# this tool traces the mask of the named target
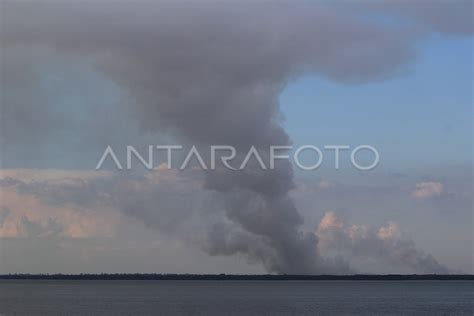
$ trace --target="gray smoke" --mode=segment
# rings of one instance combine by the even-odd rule
[[[165,130],[177,138],[202,147],[212,144],[232,145],[245,152],[252,144],[264,150],[267,145],[289,145],[289,138],[281,126],[278,96],[288,82],[305,74],[314,74],[341,82],[358,83],[385,79],[401,73],[414,57],[414,43],[425,31],[416,27],[392,26],[373,21],[349,10],[341,10],[323,3],[241,2],[193,2],[179,3],[162,1],[146,2],[69,2],[17,2],[3,1],[1,44],[6,47],[2,62],[7,67],[2,72],[2,87],[31,84],[31,65],[42,56],[80,56],[92,61],[95,67],[126,91],[133,103],[128,119],[137,123],[142,134],[158,134]],[[215,192],[226,220],[213,226],[205,246],[209,253],[219,255],[243,254],[253,261],[262,262],[269,271],[281,273],[318,273],[332,271],[317,253],[317,239],[314,234],[300,232],[302,220],[287,192],[293,188],[291,164],[281,164],[277,170],[270,172],[255,168],[238,173],[227,171],[206,172],[205,188]],[[26,101],[19,104],[6,103],[2,111],[9,119],[2,120],[3,129],[11,135],[22,135],[23,139],[54,139],[59,129],[67,129],[67,124],[57,112],[51,113],[46,106],[35,106]],[[110,130],[92,123],[86,123],[94,135],[110,135]],[[148,221],[151,212],[141,213],[140,205],[125,206]],[[115,119],[108,112],[98,118],[108,122]],[[449,9],[443,12],[454,20]],[[2,149],[8,146],[2,139]],[[88,116],[97,115],[92,109]]]

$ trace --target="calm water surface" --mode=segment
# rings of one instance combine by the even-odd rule
[[[2,280],[0,284],[0,315],[211,315],[387,315],[473,315],[474,281],[96,281]]]

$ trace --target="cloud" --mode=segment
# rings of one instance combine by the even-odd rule
[[[76,170],[54,169],[0,169],[0,180],[4,181],[8,179],[13,179],[27,183],[40,182],[44,181],[58,183],[56,184],[78,181],[85,181],[112,176],[112,173],[107,171],[87,170]]]
[[[1,198],[0,204],[9,210],[1,219],[5,222],[14,222],[15,227],[20,227],[22,218],[26,217],[29,221],[45,224],[50,218],[62,225],[59,235],[71,237],[105,237],[114,235],[120,221],[126,218],[136,218],[147,226],[172,235],[188,222],[194,214],[193,208],[199,208],[199,201],[206,198],[202,188],[203,180],[191,173],[179,173],[175,170],[157,169],[141,175],[104,172],[98,172],[95,177],[81,171],[67,170],[59,170],[49,176],[45,176],[41,172],[11,169],[0,173],[9,177],[0,178]],[[202,209],[200,216],[206,215]],[[187,235],[180,238],[186,239]],[[11,178],[16,175],[20,177]],[[180,232],[184,233],[185,228]]]
[[[74,238],[87,238],[100,236],[105,237],[111,237],[114,233],[114,225],[117,216],[116,212],[97,212],[97,210],[90,210],[76,209],[64,206],[52,206],[29,194],[20,194],[16,190],[7,188],[2,188],[0,207],[2,210],[2,221],[0,229],[0,237],[17,238],[39,238],[53,235]]]
[[[389,222],[387,226],[379,228],[377,232],[377,237],[383,240],[399,239],[401,236],[401,232],[399,228],[397,223],[393,222]]]
[[[442,183],[438,182],[421,182],[416,184],[415,188],[411,193],[412,197],[418,199],[427,199],[441,196],[444,190],[444,187]]]
[[[449,273],[448,269],[433,258],[430,254],[426,254],[417,247],[413,241],[405,236],[401,231],[397,223],[391,222],[384,226],[378,228],[347,223],[333,212],[329,212],[325,214],[318,227],[316,233],[320,240],[321,251],[326,254],[338,254],[350,262],[357,260],[361,260],[365,263],[374,261],[380,266],[389,265],[395,271],[403,271],[411,273]]]
[[[90,207],[85,203],[74,204],[74,200],[58,193],[72,188],[73,190],[84,186],[91,180],[109,176],[105,173],[98,173],[92,176],[92,172],[58,170],[53,171],[37,170],[17,170],[11,169],[7,170],[1,169],[0,174],[0,208],[1,212],[0,221],[0,237],[9,238],[38,238],[52,236],[59,236],[73,238],[110,237],[115,234],[115,228],[118,213],[105,207],[99,208],[95,205]]]
[[[358,265],[358,261],[371,260],[382,266],[388,264],[393,270],[380,270],[387,271],[422,273],[443,273],[450,272],[430,255],[423,252],[403,233],[397,223],[389,222],[384,226],[378,227],[350,224],[332,212],[327,212],[320,222],[315,234],[296,231],[292,232],[281,232],[302,220],[296,211],[290,212],[289,200],[264,199],[258,194],[235,188],[227,192],[224,197],[203,188],[204,179],[201,173],[193,170],[186,173],[160,168],[141,175],[113,175],[107,174],[102,177],[93,177],[83,182],[71,180],[65,183],[52,176],[40,181],[31,181],[23,175],[31,172],[17,172],[24,178],[20,180],[11,178],[1,179],[2,195],[0,202],[0,238],[26,238],[43,239],[53,237],[65,237],[75,239],[108,238],[116,236],[119,227],[127,222],[126,218],[138,219],[146,226],[166,235],[175,240],[181,240],[189,245],[198,246],[212,256],[242,255],[250,264],[262,264],[267,271],[276,272],[289,269],[295,273],[310,271],[333,274],[365,272],[364,265]],[[277,247],[286,247],[283,253],[290,253],[288,258],[281,258],[282,250]],[[75,171],[56,172],[60,175],[67,173],[69,180]],[[15,175],[14,170],[9,170],[9,176]],[[273,212],[261,211],[262,207]],[[287,236],[296,236],[292,240]],[[310,251],[309,255],[301,252]]]

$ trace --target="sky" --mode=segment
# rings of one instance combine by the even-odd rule
[[[378,224],[388,220],[395,220],[402,225],[417,243],[423,243],[424,249],[428,249],[460,271],[472,271],[472,192],[472,133],[472,52],[473,38],[432,36],[418,47],[418,56],[408,73],[386,81],[352,86],[335,83],[317,76],[307,76],[292,83],[281,93],[280,100],[285,119],[284,124],[295,146],[303,144],[346,144],[354,146],[364,141],[376,145],[381,154],[380,166],[363,179],[349,170],[334,170],[333,156],[329,154],[328,163],[312,174],[300,173],[300,177],[310,182],[311,178],[328,179],[336,185],[350,184],[354,186],[353,190],[364,189],[360,184],[368,185],[365,201],[352,204],[353,192],[346,192],[347,198],[343,198],[334,190],[334,196],[318,198],[318,205],[322,204],[321,208],[334,209],[343,214],[364,223]],[[380,197],[373,197],[380,190],[396,190],[403,186],[411,187],[426,180],[445,184],[443,189],[464,190],[469,197],[464,205],[438,200],[411,203],[403,193]],[[314,201],[312,195],[299,209],[306,208],[314,226],[320,221],[321,215],[312,213]],[[374,188],[380,185],[386,188]],[[440,239],[440,231],[444,237]]]
[[[472,39],[463,37],[442,38],[433,35],[418,47],[418,57],[405,74],[387,81],[349,86],[335,83],[316,76],[305,77],[290,85],[283,91],[280,100],[286,119],[286,127],[295,143],[319,142],[318,135],[324,135],[324,142],[357,144],[362,139],[368,139],[372,143],[377,143],[384,152],[384,163],[391,168],[403,168],[419,166],[428,163],[433,167],[445,164],[469,164],[471,160],[470,144],[472,135],[472,102]],[[402,151],[408,151],[410,155],[404,155]],[[354,108],[348,110],[348,103]],[[314,118],[319,118],[316,125]]]
[[[2,19],[0,35],[1,70],[0,189],[0,273],[81,273],[124,272],[189,273],[288,273],[311,274],[384,273],[473,273],[472,162],[473,2],[461,0],[363,1],[242,2],[166,2],[3,1],[0,5]],[[260,170],[253,160],[245,170],[203,170],[197,166],[183,170],[165,168],[165,155],[156,155],[152,170],[137,166],[128,170],[117,170],[110,159],[100,171],[95,168],[106,147],[111,146],[123,163],[127,144],[144,153],[149,145],[179,144],[187,149],[195,145],[208,161],[210,145],[228,145],[237,148],[237,160],[253,145],[267,157],[271,145],[293,146],[292,155],[299,146],[312,145],[322,149],[325,158],[317,170],[299,170],[292,161],[280,161],[274,170]],[[372,145],[379,151],[380,163],[370,171],[355,170],[350,161],[350,151],[358,145]],[[349,145],[351,150],[341,152],[339,170],[334,168],[334,153],[323,149],[328,145]],[[186,151],[173,155],[173,165],[178,166]],[[307,152],[300,160],[310,165],[316,159]],[[372,159],[361,152],[361,163]]]

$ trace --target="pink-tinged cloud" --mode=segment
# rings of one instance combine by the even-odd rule
[[[412,240],[403,234],[397,223],[391,222],[384,226],[378,227],[348,223],[331,211],[325,214],[318,227],[316,233],[319,239],[319,246],[323,254],[341,257],[350,262],[356,260],[360,260],[366,262],[375,262],[380,266],[386,268],[387,265],[399,269],[407,269],[413,273],[446,273],[450,271],[441,264],[436,261],[430,254],[427,254],[420,250]]]
[[[7,238],[38,238],[50,236],[57,236],[73,238],[106,237],[110,237],[114,235],[114,231],[117,221],[117,213],[104,209],[100,211],[85,209],[75,209],[74,207],[63,205],[50,205],[46,203],[39,198],[29,193],[20,193],[13,187],[7,188],[3,187],[1,191],[0,200],[0,237]]]
[[[435,197],[439,197],[443,192],[444,188],[443,184],[439,182],[422,182],[416,184],[415,188],[411,193],[412,197],[418,199],[426,199]]]
[[[341,229],[343,228],[344,224],[341,219],[338,218],[334,212],[327,212],[324,216],[320,223],[318,227],[318,231],[320,230],[322,231],[332,229],[332,228]]]
[[[123,220],[130,216],[141,219],[152,227],[156,223],[171,229],[179,219],[184,220],[193,205],[190,201],[193,190],[201,190],[202,181],[191,177],[183,177],[175,170],[158,168],[139,177],[122,177],[110,172],[78,170],[0,169],[0,237],[19,238],[33,238],[53,235],[72,238],[112,237],[120,227],[127,226]],[[155,202],[159,195],[160,204]]]
[[[381,227],[378,229],[377,234],[378,237],[383,240],[397,239],[401,237],[401,232],[399,227],[397,223],[390,221],[387,226]]]

